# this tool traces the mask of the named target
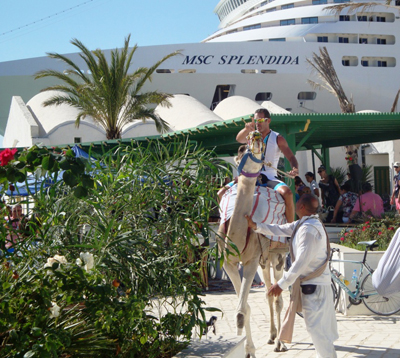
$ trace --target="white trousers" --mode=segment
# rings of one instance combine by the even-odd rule
[[[316,290],[313,294],[306,295],[302,294],[302,299],[303,313],[307,331],[310,335],[316,351],[316,358],[335,358],[337,357],[333,342],[338,339],[337,324],[335,311],[334,307],[332,290],[330,285],[317,285]]]

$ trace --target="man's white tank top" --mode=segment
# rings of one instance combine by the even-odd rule
[[[280,134],[271,130],[270,132],[264,140],[265,145],[266,143],[265,154],[265,159],[264,157],[265,162],[271,162],[273,169],[264,165],[263,170],[262,168],[261,174],[264,174],[267,178],[271,180],[275,180],[277,175],[277,171],[273,168],[277,168],[281,152],[279,148],[277,143],[277,139]]]

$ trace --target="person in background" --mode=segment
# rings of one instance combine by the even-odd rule
[[[393,181],[393,190],[390,202],[391,205],[395,205],[396,209],[400,215],[400,201],[399,197],[400,185],[400,162],[395,162],[393,167],[396,174],[395,175]]]
[[[332,174],[328,175],[325,166],[321,165],[318,169],[318,172],[321,177],[319,184],[321,191],[322,206],[329,210],[329,214],[327,216],[325,220],[326,223],[330,223],[332,219],[334,209],[339,198],[340,194],[339,189],[340,191],[339,185],[336,178]]]
[[[21,225],[23,217],[23,212],[21,204],[16,204],[11,207],[11,215],[8,219],[7,222],[9,226],[10,230],[10,231],[6,238],[6,243],[5,247],[9,252],[13,252],[15,250],[12,246],[18,242],[19,241],[19,237],[18,232],[17,232]]]
[[[307,172],[305,175],[306,181],[308,182],[311,189],[311,194],[318,198],[318,201],[320,197],[320,193],[318,185],[315,180],[315,174],[311,172]]]
[[[279,159],[282,152],[291,165],[292,169],[289,174],[294,176],[298,175],[298,163],[285,138],[278,133],[270,129],[271,120],[269,111],[263,107],[255,111],[255,114],[250,123],[246,123],[244,128],[237,134],[236,140],[240,143],[246,143],[248,134],[255,130],[260,132],[266,145],[265,154],[265,162],[270,162],[272,167],[264,167],[261,172],[262,180],[262,184],[266,184],[266,186],[279,192],[285,201],[286,208],[285,211],[287,222],[293,222],[294,218],[294,207],[293,194],[290,188],[283,182],[277,179],[277,173],[276,169],[278,166]]]
[[[356,202],[358,197],[355,193],[351,192],[351,187],[349,183],[344,183],[340,188],[341,195],[338,200],[335,207],[333,217],[331,221],[333,223],[339,222],[348,223],[350,219],[349,218],[352,211]],[[340,212],[340,208],[343,214],[340,221],[338,215]]]
[[[377,194],[372,192],[372,185],[368,182],[363,184],[362,188],[363,194],[358,198],[350,215],[350,219],[353,220],[358,213],[365,213],[370,214],[375,217],[380,217],[384,212],[383,201],[381,197]],[[360,202],[361,204],[361,210],[360,207]]]

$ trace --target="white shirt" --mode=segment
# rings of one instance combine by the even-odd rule
[[[281,289],[286,289],[295,282],[298,277],[305,277],[320,267],[325,261],[327,257],[327,246],[326,235],[321,223],[318,219],[316,215],[309,217],[304,217],[298,221],[282,225],[257,223],[257,227],[256,232],[266,235],[273,235],[290,237],[298,224],[304,222],[297,231],[293,239],[293,252],[295,256],[295,260],[289,270],[283,274],[283,277],[277,282]],[[329,285],[331,280],[329,265],[327,265],[322,275],[304,282],[304,284]]]

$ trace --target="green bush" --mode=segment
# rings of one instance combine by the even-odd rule
[[[346,228],[341,231],[340,239],[339,243],[344,246],[357,249],[362,249],[364,248],[357,244],[358,242],[376,240],[379,246],[376,250],[386,250],[394,234],[400,225],[400,218],[393,215],[389,215],[385,214],[381,219],[371,217],[367,219],[353,228]]]
[[[0,168],[0,182],[4,190],[17,181],[23,182],[30,171],[56,179],[62,169],[64,178],[47,188],[43,188],[25,200],[31,211],[23,229],[16,233],[6,226],[1,227],[0,253],[5,253],[0,270],[0,357],[115,357],[170,357],[190,342],[193,332],[201,336],[206,328],[206,312],[216,310],[203,305],[197,234],[200,226],[207,232],[209,213],[215,205],[215,192],[229,169],[211,152],[181,144],[166,145],[156,142],[146,147],[121,146],[112,153],[106,153],[101,160],[84,160],[74,157],[71,152],[35,147],[17,154],[15,159]],[[7,254],[5,246],[9,232],[19,235],[21,241],[13,246],[16,251]],[[4,217],[8,209],[2,207]]]

